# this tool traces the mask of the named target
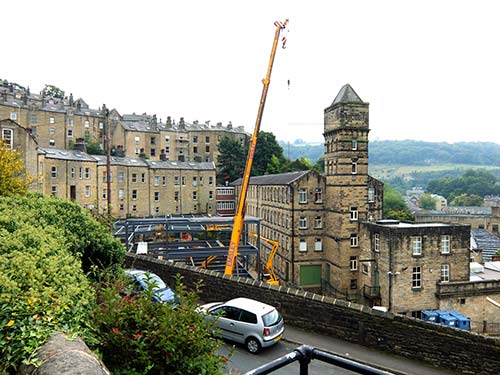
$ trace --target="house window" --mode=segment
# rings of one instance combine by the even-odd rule
[[[140,153],[140,148],[135,148],[135,155],[139,155]]]
[[[136,173],[132,173],[132,178],[131,176],[132,183],[136,183],[137,181],[137,175]]]
[[[31,116],[31,121],[32,123],[36,123],[37,121],[37,115],[33,114]]]
[[[412,237],[412,252],[413,256],[418,256],[422,255],[422,240],[421,236],[414,236],[416,237]]]
[[[155,157],[156,155],[156,149],[151,149],[151,153],[150,151],[151,157]]]
[[[376,233],[374,236],[374,241],[375,243],[374,248],[375,252],[380,252],[380,234]]]
[[[197,201],[197,198],[198,196],[196,191],[193,191],[192,195],[193,201]]]
[[[205,148],[205,152],[208,153],[210,152],[210,146],[206,146]]]
[[[102,182],[107,182],[107,172],[105,171],[103,171],[102,178]]]
[[[102,199],[105,200],[107,199],[107,190],[105,187],[102,191]]]
[[[137,211],[137,207],[134,203],[134,205],[132,205],[132,211],[135,212]]]
[[[85,168],[85,179],[90,179],[91,175],[90,168]]]
[[[179,176],[174,176],[174,185],[179,185]]]
[[[14,111],[10,113],[10,120],[16,121],[17,119],[17,112]]]
[[[88,197],[86,198],[90,197],[91,193],[91,187],[88,185],[86,185],[85,188],[85,197]]]
[[[170,136],[165,136],[165,142],[167,142],[167,144],[170,140]]]
[[[55,128],[54,127],[50,127],[49,130],[49,134],[53,135],[54,133],[55,135]]]
[[[135,136],[134,139],[135,144],[140,144],[140,137],[139,136]]]
[[[162,184],[164,187],[167,183],[167,176],[162,176]]]
[[[307,229],[308,225],[307,224],[307,217],[301,216],[299,220],[299,228],[302,229]]]
[[[120,182],[124,182],[125,178],[125,173],[122,171],[121,170],[118,174],[118,181]]]
[[[197,186],[197,177],[195,176],[193,176],[192,182],[192,186]]]
[[[320,251],[324,250],[322,248],[322,242],[321,238],[316,238],[315,241],[315,245],[314,250],[316,251]]]
[[[144,183],[145,183],[145,173],[142,173],[141,176],[141,182]]]
[[[353,150],[357,150],[358,148],[358,144],[357,140],[352,140],[351,143],[351,149]]]
[[[56,144],[54,139],[50,139],[49,142],[49,146],[51,147],[55,147]]]
[[[209,191],[209,200],[213,200],[213,191]]]
[[[155,208],[155,212],[157,215],[160,211],[160,207],[156,206]]]
[[[118,192],[118,197],[121,201],[122,200],[125,198],[125,192],[123,188],[120,188]]]
[[[375,200],[375,188],[373,187],[369,187],[368,190],[368,202],[374,202]]]
[[[196,136],[193,136],[193,143],[196,144],[198,143],[198,136],[194,135]]]
[[[358,268],[358,260],[356,256],[351,256],[350,259],[350,270],[352,271],[356,271]]]
[[[315,195],[315,203],[322,203],[322,189],[320,188],[316,188],[314,193]]]
[[[99,124],[99,129],[104,129],[104,123],[100,121]]]
[[[209,185],[213,185],[213,176],[209,176]]]
[[[362,272],[363,274],[367,274],[369,273],[369,269],[368,264],[364,263],[360,264],[362,265]]]
[[[299,251],[302,252],[306,252],[307,250],[307,245],[306,238],[302,237],[299,240]]]
[[[350,220],[353,221],[357,221],[358,219],[358,212],[357,207],[351,207],[350,210]]]
[[[159,181],[160,177],[158,176],[154,176],[154,184],[155,186],[159,186]]]
[[[181,178],[181,183],[183,186],[186,185],[186,178],[187,177],[183,176]]]
[[[412,268],[412,288],[421,288],[421,267],[419,266]]]
[[[52,196],[56,196],[57,194],[57,187],[56,185],[52,185],[51,190],[51,192]]]
[[[76,168],[72,167],[71,170],[71,178],[74,179],[75,179],[76,175]]]
[[[205,143],[210,143],[210,138],[211,137],[207,136],[205,138]]]
[[[199,147],[195,146],[193,148],[193,153],[198,153],[198,148]]]
[[[307,203],[307,190],[305,189],[300,189],[299,192],[299,203],[303,204],[306,203]]]
[[[160,192],[154,192],[154,199],[155,201],[159,201],[160,199]]]
[[[353,247],[357,247],[358,245],[358,238],[357,234],[351,234],[350,239],[350,246]]]
[[[57,168],[56,166],[52,166],[51,169],[51,177],[53,178],[57,178]]]
[[[450,280],[450,268],[449,264],[442,264],[441,267],[441,281],[444,282],[449,282]]]
[[[11,149],[13,148],[13,130],[11,129],[2,129],[2,141],[4,145]]]
[[[119,207],[119,209],[120,211],[124,211],[124,204],[120,204]]]
[[[193,211],[197,211],[198,209],[198,204],[195,203],[193,206]]]
[[[132,198],[133,200],[137,200],[137,191],[138,190],[134,189],[132,191]]]
[[[156,137],[151,137],[151,145],[156,145]]]
[[[81,166],[79,169],[79,179],[82,179],[83,177],[83,169]]]
[[[351,279],[350,284],[350,289],[357,289],[357,279]]]
[[[358,168],[357,163],[356,161],[352,161],[352,165],[351,172],[353,174],[357,174],[358,172]]]
[[[52,116],[49,117],[49,122],[50,124],[54,124],[55,122],[55,118]]]
[[[445,235],[441,236],[441,253],[444,254],[449,254],[450,252],[450,236],[448,235]]]
[[[317,229],[321,229],[322,227],[322,217],[320,216],[316,216],[315,219],[315,228]]]
[[[68,129],[67,134],[68,137],[71,138],[73,137],[73,131],[72,129]]]
[[[72,126],[74,125],[74,121],[73,118],[69,118],[67,122],[68,126]],[[35,123],[36,121],[36,116],[35,118]],[[33,122],[33,118],[32,116],[32,120]]]
[[[179,192],[174,192],[174,201],[179,201]]]

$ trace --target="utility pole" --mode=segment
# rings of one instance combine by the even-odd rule
[[[105,104],[103,104],[104,123],[105,131],[105,140],[106,162],[106,171],[107,193],[107,213],[108,217],[111,216],[111,178],[110,157],[110,148],[111,150],[110,141],[110,133],[109,114],[109,110],[107,109]]]

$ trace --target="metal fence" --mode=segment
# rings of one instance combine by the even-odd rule
[[[309,375],[309,365],[312,359],[316,359],[353,372],[358,374],[375,375],[395,375],[392,373],[385,371],[351,360],[329,353],[307,345],[302,345],[289,354],[285,355],[257,368],[245,373],[245,375],[262,375],[269,374],[294,362],[298,361],[300,365],[300,375]]]

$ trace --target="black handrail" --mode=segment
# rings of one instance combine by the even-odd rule
[[[262,375],[269,374],[296,361],[299,361],[300,367],[300,375],[308,375],[309,364],[313,358],[353,372],[358,374],[373,375],[395,375],[392,373],[385,371],[348,359],[335,355],[307,345],[302,345],[291,352],[285,355],[246,373],[243,375]]]

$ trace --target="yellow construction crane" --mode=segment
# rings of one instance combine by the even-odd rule
[[[235,267],[236,260],[238,253],[238,249],[244,222],[246,199],[251,171],[257,140],[268,90],[270,79],[272,69],[281,31],[285,29],[288,22],[288,19],[283,22],[276,21],[274,24],[276,28],[271,54],[268,66],[266,78],[262,80],[263,84],[263,88],[256,121],[252,137],[250,139],[249,148],[244,173],[242,179],[241,189],[237,211],[234,218],[234,222],[231,237],[224,273],[231,276]],[[285,46],[286,38],[282,37],[283,47]]]
[[[266,270],[270,277],[265,282],[272,285],[279,285],[279,281],[274,271],[273,262],[275,256],[279,248],[279,243],[276,241],[260,236],[256,233],[252,232],[249,232],[249,236],[256,238],[259,238],[264,241],[272,245],[270,252],[265,265]]]

